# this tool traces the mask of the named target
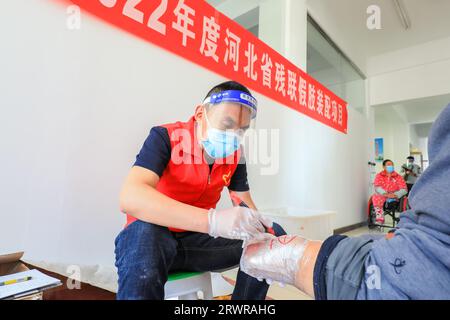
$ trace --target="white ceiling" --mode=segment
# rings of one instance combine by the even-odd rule
[[[432,123],[446,106],[450,104],[450,95],[442,95],[427,98],[405,101],[395,104],[380,105],[375,107],[375,115],[389,115],[394,112],[407,123],[412,124],[419,124]]]
[[[350,57],[364,70],[366,62],[370,57],[431,41],[444,38],[450,38],[450,0],[402,0],[411,20],[412,26],[408,31],[404,29],[396,12],[393,0],[307,0],[308,10],[319,19],[319,23],[325,30]],[[368,30],[367,25],[367,8],[371,5],[378,5],[381,10],[381,30]],[[266,0],[207,0],[207,2],[216,7],[224,5],[228,2],[228,7],[245,7],[249,2],[258,3]]]
[[[402,25],[396,11],[392,0],[308,0],[308,7],[315,8],[325,8],[331,12],[334,18],[339,21],[339,28],[363,48],[367,59],[368,57],[438,39],[450,37],[450,0],[402,0],[405,6],[409,15],[412,25],[411,29],[405,30]],[[366,10],[371,5],[378,5],[381,10],[381,30],[368,30],[366,23],[368,16]]]

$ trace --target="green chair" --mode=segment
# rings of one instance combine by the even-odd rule
[[[212,291],[211,272],[178,272],[174,273],[168,275],[168,280],[165,285],[165,299],[173,298],[177,296],[179,300],[198,300],[198,292],[203,292],[203,300],[212,300],[213,296]]]

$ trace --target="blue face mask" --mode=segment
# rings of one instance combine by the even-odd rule
[[[389,173],[393,173],[394,171],[394,166],[386,166],[386,171]]]
[[[230,132],[223,131],[212,128],[207,129],[207,139],[201,142],[204,148],[208,155],[215,159],[221,158],[225,158],[229,156],[239,149],[240,145],[240,140],[238,135],[234,133]]]
[[[240,145],[240,136],[232,131],[225,131],[213,128],[210,126],[207,116],[206,120],[209,127],[207,130],[207,139],[202,142],[204,149],[210,157],[215,158],[213,159],[225,158],[229,156],[239,149]]]

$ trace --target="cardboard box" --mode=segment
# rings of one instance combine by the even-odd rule
[[[7,254],[3,255],[0,255],[0,276],[3,276],[11,274],[25,271],[29,270],[24,263],[19,260],[23,257],[23,252],[18,252],[16,253]],[[20,295],[15,296],[12,300],[43,300],[43,294],[42,290],[36,290],[31,292]]]

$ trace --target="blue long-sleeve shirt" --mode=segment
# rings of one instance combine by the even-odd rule
[[[448,105],[433,125],[429,139],[429,155],[430,165],[413,187],[409,197],[410,204],[412,209],[400,215],[399,228],[391,240],[381,239],[373,242],[373,246],[365,261],[365,276],[358,292],[357,299],[450,299],[450,131],[450,105]]]

